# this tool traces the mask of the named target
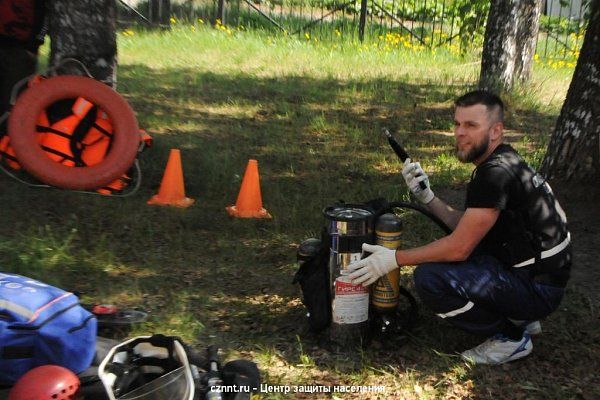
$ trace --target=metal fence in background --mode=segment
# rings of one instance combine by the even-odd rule
[[[117,0],[118,25],[123,26],[127,26],[136,23],[144,25],[148,27],[167,28],[170,26],[171,12],[171,0],[151,0],[147,1],[133,0]]]
[[[267,31],[276,34],[296,35],[307,40],[356,41],[385,41],[394,46],[435,48],[446,47],[454,51],[464,53],[481,47],[489,5],[489,1],[447,0],[183,0],[179,1],[159,0],[119,0],[121,4],[119,17],[123,20],[133,20],[152,25],[168,26],[170,20],[195,23],[199,21]],[[589,0],[544,0],[537,51],[539,57],[556,58],[576,58],[582,42],[587,18]]]

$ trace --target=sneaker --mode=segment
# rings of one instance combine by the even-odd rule
[[[509,319],[512,323],[518,327],[522,327],[531,336],[536,336],[541,334],[542,333],[542,329],[541,324],[538,320],[534,321],[522,320],[517,320]]]
[[[532,350],[533,346],[529,333],[525,332],[520,340],[512,340],[506,337],[501,334],[497,334],[480,345],[461,353],[461,357],[466,360],[478,364],[488,364],[495,365],[504,363],[522,358],[530,354]]]

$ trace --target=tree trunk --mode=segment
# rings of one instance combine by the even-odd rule
[[[517,82],[523,84],[530,80],[533,67],[533,61],[536,48],[540,22],[542,4],[542,0],[522,0],[519,4],[519,8],[518,15],[520,16],[516,34],[516,55],[513,78],[513,82]]]
[[[540,170],[548,179],[553,178],[569,180],[586,181],[588,185],[598,185],[598,179],[600,175],[600,45],[600,0],[593,0],[590,4],[590,17],[587,30],[572,81],[570,86]]]
[[[152,23],[164,29],[170,29],[171,8],[171,4],[170,0],[150,0],[150,19]]]
[[[50,68],[56,68],[59,74],[87,75],[79,63],[66,59],[75,59],[83,64],[92,77],[113,87],[116,86],[117,47],[116,42],[116,5],[115,0],[54,0],[49,2],[49,34],[51,41]]]
[[[533,58],[539,26],[539,22],[541,10],[541,0],[492,0],[487,22],[482,57],[479,87],[493,92],[510,91],[515,82],[524,83],[530,78]]]
[[[515,39],[517,27],[517,4],[518,0],[492,0],[487,22],[482,57],[480,79],[479,86],[483,89],[491,90],[495,92],[502,89],[509,90],[512,86],[512,76],[516,55],[516,46]]]

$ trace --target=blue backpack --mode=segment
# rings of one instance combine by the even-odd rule
[[[96,317],[79,305],[79,299],[73,294],[32,279],[17,275],[0,273],[0,383],[13,383],[29,370],[38,366],[50,364],[63,366],[78,374],[89,367],[94,357],[97,328]]]

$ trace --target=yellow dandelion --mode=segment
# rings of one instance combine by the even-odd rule
[[[175,17],[171,17],[170,20],[171,23],[175,24],[177,21]]]
[[[310,40],[310,35],[307,31],[304,35],[307,40]]]
[[[335,32],[336,36],[341,36],[341,32],[337,29],[333,32]]]
[[[206,22],[201,18],[198,18],[198,23],[203,24]]]

